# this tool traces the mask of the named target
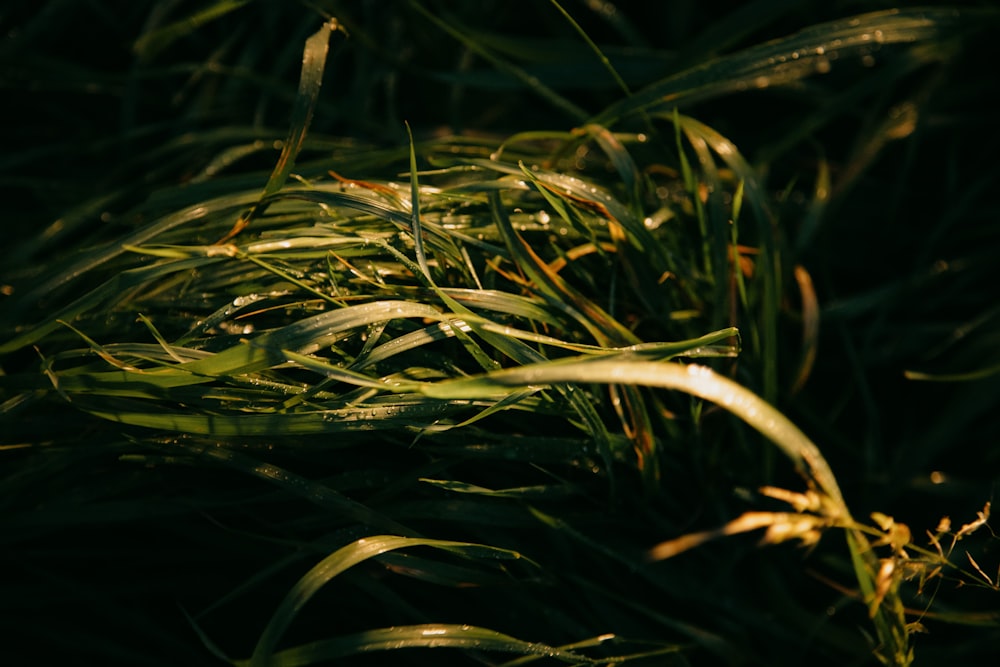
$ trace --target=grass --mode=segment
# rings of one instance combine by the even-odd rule
[[[992,253],[997,250],[993,121],[973,104],[990,82],[984,52],[999,15],[986,4],[910,9],[828,2],[810,12],[763,0],[711,17],[692,5],[637,8],[535,2],[521,10],[411,1],[386,12],[342,2],[283,7],[252,2],[122,8],[54,1],[40,9],[4,14],[3,83],[23,103],[1,171],[11,220],[0,284],[0,444],[7,651],[35,662],[96,661],[105,664],[651,664],[991,664],[998,641],[996,546],[988,511],[998,474]],[[85,58],[66,50],[83,20],[103,39]]]

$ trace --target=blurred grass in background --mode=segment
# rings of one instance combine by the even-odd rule
[[[997,648],[997,541],[986,529],[961,531],[993,496],[998,470],[997,292],[991,271],[1000,243],[992,185],[998,177],[989,48],[998,15],[988,2],[893,12],[891,3],[480,3],[50,2],[0,13],[5,139],[0,168],[6,223],[0,328],[4,645],[34,664],[69,658],[113,664],[210,664],[300,646],[274,663],[519,664],[523,662],[670,664],[905,664],[910,646],[922,664],[991,664]],[[647,557],[657,543],[715,528],[757,509],[786,509],[757,490],[768,484],[805,492],[802,478],[749,427],[667,379],[677,362],[705,364],[772,402],[815,441],[858,521],[877,511],[909,526],[912,542],[883,516],[872,525],[881,560],[853,565],[829,506],[814,515],[829,535],[808,551],[731,536],[657,563]],[[961,535],[941,579],[913,546],[946,548]],[[885,604],[861,601],[859,574],[869,570]],[[764,407],[731,393],[760,431]],[[809,461],[800,470],[817,491],[830,491]],[[523,366],[554,385],[502,375]]]

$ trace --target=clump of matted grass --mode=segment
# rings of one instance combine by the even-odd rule
[[[822,451],[770,404],[808,378],[817,326],[808,272],[796,264],[761,176],[725,136],[677,110],[677,101],[801,81],[830,67],[829,57],[872,57],[870,41],[898,52],[895,66],[906,72],[947,55],[925,46],[943,44],[956,15],[933,11],[873,15],[823,26],[670,76],[567,132],[521,133],[501,142],[442,140],[411,143],[409,160],[385,160],[397,176],[382,180],[303,158],[302,148],[319,93],[332,22],[308,39],[292,129],[270,179],[191,200],[190,192],[167,192],[135,212],[144,224],[46,271],[37,285],[18,284],[10,308],[12,326],[0,349],[11,361],[2,383],[10,452],[28,456],[22,480],[12,476],[6,488],[23,491],[25,480],[73,480],[72,493],[21,517],[15,543],[47,537],[47,527],[83,517],[97,525],[144,516],[209,552],[217,548],[238,572],[202,600],[190,584],[211,571],[212,554],[189,548],[177,599],[217,655],[251,655],[238,664],[308,664],[391,649],[408,660],[439,660],[403,650],[449,646],[482,663],[512,653],[512,665],[545,658],[571,664],[708,660],[728,664],[782,654],[759,644],[783,642],[835,662],[873,653],[886,664],[908,664],[921,610],[907,609],[903,578],[918,576],[921,589],[943,573],[995,585],[979,563],[956,570],[953,546],[987,524],[988,510],[955,532],[943,523],[921,551],[905,526],[880,513],[870,526],[855,521]],[[827,609],[811,609],[813,641],[802,642],[791,623],[802,611],[779,570],[769,591],[735,590],[743,578],[725,573],[742,559],[710,550],[700,564],[680,554],[715,537],[759,529],[768,543],[796,540],[814,546],[831,529],[847,534],[847,547],[824,549],[822,574],[872,618],[873,640],[826,621]],[[735,519],[729,485],[789,505],[793,511],[748,510]],[[712,406],[733,414],[777,444],[793,466],[767,461],[747,432]],[[90,456],[100,460],[107,477],[86,484],[65,471]],[[829,197],[827,174],[820,168],[806,209],[818,219]],[[781,375],[782,327],[792,323],[799,361]],[[757,602],[770,596],[779,619],[760,623]],[[572,108],[530,76],[537,93],[557,106]],[[720,472],[728,460],[758,461],[746,471]],[[67,415],[68,429],[44,421],[53,408]],[[97,608],[115,619],[129,612],[105,601]],[[139,621],[139,634],[155,636],[155,618]],[[688,518],[697,504],[716,505],[693,522]],[[178,566],[165,556],[155,556],[158,572]],[[239,476],[264,479],[270,486],[247,485]]]

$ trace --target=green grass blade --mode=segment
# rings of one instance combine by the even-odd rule
[[[184,452],[205,460],[216,463],[245,474],[262,479],[295,496],[300,497],[334,515],[373,529],[413,537],[420,537],[416,531],[391,519],[361,503],[345,496],[326,485],[294,473],[284,468],[235,451],[212,445],[204,446],[182,440],[175,445]]]
[[[836,479],[817,446],[786,417],[775,408],[743,386],[700,365],[687,365],[671,362],[638,361],[625,355],[609,358],[574,358],[504,370],[479,376],[425,385],[420,390],[427,395],[442,398],[484,398],[501,396],[513,388],[545,386],[560,383],[592,383],[631,384],[680,390],[716,404],[739,417],[773,442],[798,466],[809,472],[818,485],[834,502],[846,521],[850,518]]]
[[[593,41],[587,33],[571,15],[561,6],[557,0],[549,0],[552,4],[587,44],[589,48],[593,51],[600,61],[602,65],[610,74],[625,95],[630,95],[631,91],[626,83],[597,44]]]
[[[289,133],[283,145],[281,154],[268,180],[257,204],[236,225],[223,239],[227,239],[239,233],[259,211],[268,197],[277,193],[285,184],[294,166],[296,158],[301,150],[314,114],[328,55],[330,34],[339,29],[336,19],[331,19],[307,40],[303,51],[302,66],[298,91],[293,108]]]
[[[420,624],[376,629],[308,644],[278,652],[266,661],[236,662],[249,667],[264,665],[279,667],[297,667],[338,660],[357,654],[365,654],[380,651],[391,651],[406,648],[447,648],[486,651],[553,658],[565,663],[577,665],[600,664],[595,661],[566,649],[557,648],[540,643],[523,641],[489,629],[466,625],[442,624]]]
[[[178,39],[190,34],[206,23],[219,19],[249,3],[249,0],[217,0],[217,1],[183,18],[144,34],[133,44],[133,50],[143,60],[150,60]]]
[[[750,89],[788,84],[830,69],[831,58],[844,58],[869,52],[872,48],[926,43],[935,46],[974,25],[977,14],[989,18],[989,12],[974,10],[955,11],[951,8],[908,8],[876,12],[814,25],[792,35],[703,63],[659,81],[612,105],[591,119],[593,123],[610,127],[631,114],[646,110],[654,111],[658,105],[674,106]],[[938,60],[950,54],[933,48],[920,50],[911,47],[907,52],[917,63]]]
[[[537,77],[533,76],[514,64],[499,57],[470,37],[467,31],[458,29],[434,14],[419,2],[411,1],[410,6],[440,29],[492,64],[499,71],[512,76],[553,106],[575,121],[580,121],[588,117],[588,113],[541,82]]]
[[[781,275],[782,249],[766,194],[755,171],[732,142],[711,128],[692,118],[680,114],[675,110],[671,115],[663,115],[684,132],[691,145],[700,147],[699,156],[704,166],[709,165],[708,173],[716,173],[711,152],[720,157],[735,176],[742,194],[740,201],[752,214],[755,225],[755,237],[761,251],[757,254],[755,273],[760,281],[758,313],[750,338],[756,343],[756,357],[762,359],[776,359],[778,355],[778,326],[782,286]],[[724,290],[728,282],[727,245],[729,238],[728,219],[716,212],[711,217],[714,221],[710,236],[718,246],[710,254],[710,266],[716,266],[716,287]],[[776,401],[778,393],[777,364],[765,364],[762,370],[762,395],[770,402]]]
[[[394,550],[423,546],[482,558],[519,559],[520,555],[513,551],[469,543],[387,535],[379,535],[360,539],[340,549],[321,561],[297,582],[278,607],[258,641],[251,658],[246,664],[253,667],[275,664],[273,655],[281,638],[301,609],[319,590],[342,572],[364,561]],[[443,635],[429,632],[419,634],[425,639],[449,635],[446,630]],[[284,658],[278,658],[277,664],[310,664],[299,662],[284,662]]]
[[[407,123],[407,130],[409,141],[410,170],[411,230],[417,263],[425,278],[429,283],[433,283],[433,278],[427,261],[422,228],[420,209],[420,190],[417,172],[417,161],[412,132]]]
[[[170,366],[138,371],[113,371],[82,374],[60,374],[60,385],[68,392],[111,392],[130,389],[135,382],[140,387],[170,388],[210,382],[217,378],[253,373],[284,363],[286,359],[284,350],[291,350],[299,354],[310,354],[337,340],[345,331],[392,319],[409,317],[441,319],[440,311],[425,304],[402,301],[377,301],[351,306],[313,316],[264,334],[245,343],[237,344],[209,357]],[[168,421],[175,422],[175,416],[170,415]]]

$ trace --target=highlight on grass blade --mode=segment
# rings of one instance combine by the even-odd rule
[[[513,654],[537,658],[548,657],[570,664],[596,664],[595,662],[567,648],[553,647],[542,643],[525,641],[485,628],[463,624],[428,623],[380,628],[318,641],[276,652],[266,661],[235,661],[237,665],[252,667],[259,665],[307,665],[319,663],[328,664],[332,660],[342,659],[352,655],[412,648],[448,648]],[[677,649],[670,648],[666,652],[672,652]]]
[[[577,357],[522,366],[471,377],[424,385],[419,389],[423,394],[439,398],[484,398],[501,396],[517,388],[536,387],[560,383],[599,383],[640,385],[679,390],[715,403],[743,420],[777,445],[792,462],[811,477],[847,522],[850,518],[835,476],[817,446],[783,414],[747,388],[701,365],[639,360],[626,353],[597,357]]]

